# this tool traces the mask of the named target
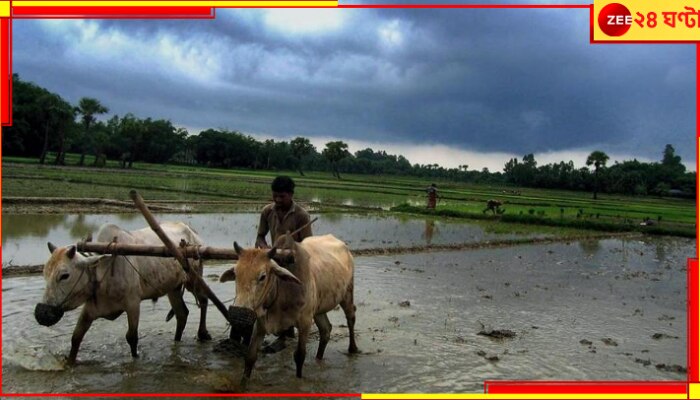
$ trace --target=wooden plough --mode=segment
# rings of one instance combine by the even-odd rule
[[[189,245],[183,240],[177,245],[164,233],[159,224],[148,208],[141,196],[135,190],[131,190],[130,196],[136,206],[143,215],[151,228],[161,240],[165,246],[136,245],[130,244],[92,242],[88,240],[77,243],[77,250],[81,252],[88,252],[101,254],[164,257],[173,257],[178,261],[194,284],[202,288],[206,296],[211,300],[227,321],[232,322],[225,306],[217,297],[202,278],[191,270],[187,259],[206,259],[237,260],[238,256],[233,248],[219,248],[195,245]],[[278,262],[293,262],[293,257],[289,250],[279,250],[275,258]]]

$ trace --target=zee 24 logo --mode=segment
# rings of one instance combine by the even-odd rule
[[[617,3],[611,3],[602,8],[598,16],[598,23],[600,28],[606,35],[615,37],[624,35],[631,27],[633,20],[631,13],[624,5]]]
[[[691,34],[700,38],[700,10],[696,10],[692,7],[686,6],[682,10],[670,11],[661,11],[658,13],[654,11],[643,12],[636,12],[634,18],[628,8],[621,4],[617,3],[612,3],[603,7],[598,16],[598,24],[602,32],[611,37],[618,37],[623,35],[629,30],[633,23],[637,24],[641,28],[655,28],[662,25],[667,29],[677,28],[680,29],[690,29]]]

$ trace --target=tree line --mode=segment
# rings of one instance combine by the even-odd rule
[[[673,195],[695,197],[696,178],[694,172],[687,171],[670,143],[663,150],[660,162],[642,162],[634,160],[608,165],[609,156],[600,150],[590,153],[585,167],[575,168],[572,161],[555,163],[538,166],[533,154],[511,159],[504,166],[503,172],[492,172],[487,169],[470,170],[467,163],[451,169],[436,164],[413,164],[405,157],[367,148],[351,154],[343,141],[330,141],[320,151],[306,138],[300,136],[288,141],[259,140],[240,132],[223,129],[208,129],[194,135],[166,120],[136,117],[132,114],[99,119],[110,110],[97,99],[84,97],[74,106],[59,95],[28,81],[24,81],[15,73],[13,79],[13,125],[3,130],[3,154],[10,156],[36,157],[42,163],[65,165],[66,152],[81,154],[77,165],[104,166],[107,159],[119,160],[121,168],[131,168],[134,162],[166,163],[225,168],[246,168],[268,170],[294,170],[303,175],[305,171],[329,171],[339,179],[343,173],[398,175],[486,184],[574,190],[598,192],[640,195]],[[48,160],[49,152],[56,154]]]

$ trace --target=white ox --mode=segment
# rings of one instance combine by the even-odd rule
[[[236,294],[234,306],[252,309],[257,316],[245,362],[243,383],[249,378],[257,358],[258,349],[266,333],[280,333],[292,326],[296,326],[299,332],[297,348],[294,355],[297,377],[302,377],[302,369],[306,354],[306,346],[311,326],[315,322],[319,330],[321,340],[315,358],[322,359],[333,328],[326,314],[340,304],[345,314],[349,331],[349,354],[358,352],[355,341],[354,330],[356,308],[353,302],[353,277],[354,263],[353,258],[345,243],[330,235],[309,237],[297,244],[288,235],[285,247],[293,251],[295,262],[293,273],[277,264],[273,259],[277,249],[242,249],[234,242],[234,247],[239,256],[236,266],[225,272],[220,278],[221,282],[236,280]]]
[[[175,341],[181,340],[189,312],[183,300],[182,286],[193,292],[199,301],[201,314],[198,336],[199,340],[209,340],[206,323],[207,298],[196,291],[183,269],[173,258],[98,255],[86,257],[77,252],[75,246],[58,247],[48,243],[51,256],[44,266],[43,272],[46,284],[42,302],[35,308],[35,317],[40,324],[50,326],[59,321],[64,312],[84,305],[73,333],[68,361],[74,363],[83,337],[95,319],[102,318],[113,320],[126,311],[128,322],[126,337],[133,357],[137,357],[138,327],[141,301],[145,299],[155,299],[167,295],[177,320]],[[110,223],[99,228],[96,241],[101,242],[111,242],[115,239],[121,244],[163,245],[150,227],[130,232]],[[166,222],[160,226],[171,240],[177,243],[182,239],[193,245],[202,244],[198,234],[184,223]],[[190,265],[201,276],[201,268],[190,261]]]

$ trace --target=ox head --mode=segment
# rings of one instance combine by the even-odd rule
[[[40,325],[51,326],[61,319],[64,311],[75,309],[84,303],[90,295],[89,274],[88,269],[96,267],[103,255],[86,257],[77,252],[76,246],[57,247],[48,242],[49,251],[52,253],[44,268],[43,272],[46,285],[41,303],[38,303],[35,309],[35,318]]]
[[[276,248],[268,249],[243,249],[234,241],[234,248],[238,256],[238,262],[234,267],[224,272],[220,278],[220,282],[235,280],[236,286],[236,294],[233,306],[252,309],[258,317],[264,316],[271,303],[275,300],[278,282],[285,281],[301,285],[300,281],[292,273],[278,265],[273,258],[276,253]]]

